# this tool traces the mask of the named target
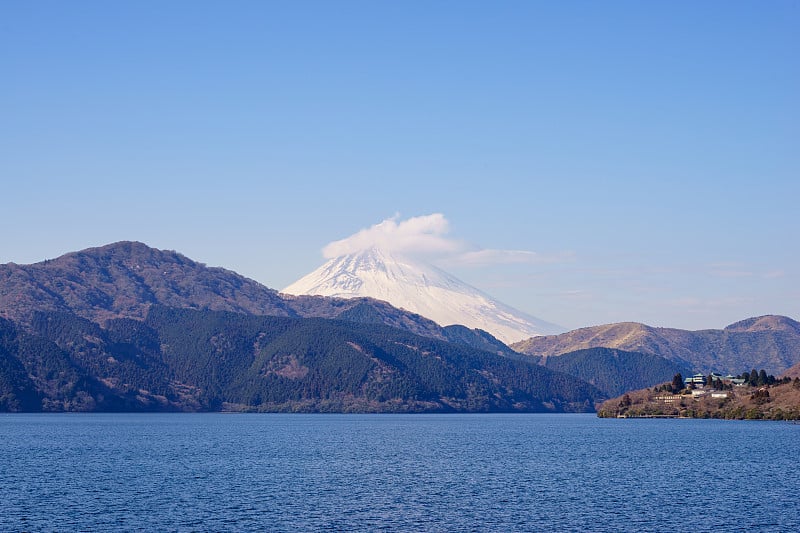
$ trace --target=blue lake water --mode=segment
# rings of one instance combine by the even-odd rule
[[[118,414],[20,415],[0,415],[0,531],[666,531],[800,531],[800,470],[800,424],[703,420],[596,419],[593,415],[325,415]]]

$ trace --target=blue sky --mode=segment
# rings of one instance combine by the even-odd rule
[[[448,270],[512,306],[569,328],[627,320],[688,329],[717,328],[746,317],[772,313],[800,318],[799,174],[800,166],[800,3],[795,1],[559,2],[306,2],[155,2],[58,2],[6,0],[0,4],[0,178],[2,182],[0,262],[29,263],[120,240],[136,240],[236,271],[278,290],[320,265],[324,246],[388,219],[399,221],[440,214],[447,223],[445,237],[470,250],[528,252],[529,261],[511,261],[500,253],[479,264],[444,258]]]

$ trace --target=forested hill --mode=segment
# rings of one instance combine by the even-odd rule
[[[590,411],[602,395],[596,388],[576,378],[540,367],[536,364],[414,334],[386,326],[325,319],[260,316],[229,312],[179,309],[153,305],[145,320],[110,318],[103,326],[69,312],[34,312],[28,328],[22,328],[8,320],[0,319],[0,411],[218,411],[387,412],[527,412]]]
[[[516,350],[530,355],[551,357],[583,349],[602,347],[657,355],[704,373],[715,372],[736,374],[754,368],[764,368],[769,373],[778,375],[800,361],[800,323],[788,317],[768,315],[744,320],[720,330],[691,331],[667,328],[656,328],[637,323],[618,323],[578,329],[559,335],[532,338],[511,346]]]
[[[144,319],[153,304],[181,308],[216,310],[268,316],[337,318],[349,321],[393,326],[417,334],[508,354],[514,351],[482,331],[443,328],[427,318],[393,307],[387,303],[369,298],[348,299],[283,295],[255,281],[223,268],[208,267],[173,251],[159,250],[138,242],[120,242],[68,254],[32,265],[0,264],[0,316],[12,320],[27,330],[37,311],[57,311],[71,313],[102,325],[106,320],[123,318]]]
[[[677,373],[691,375],[690,369],[684,366],[655,355],[605,348],[592,348],[568,353],[560,356],[546,358],[543,363],[547,368],[573,375],[590,383],[612,398],[628,391],[652,386],[669,380]]]
[[[211,268],[172,251],[158,250],[137,242],[119,242],[105,246],[66,254],[58,258],[30,265],[0,264],[0,315],[26,325],[38,311],[60,311],[72,313],[98,323],[115,318],[130,318],[143,319],[151,305],[158,304],[179,307],[233,311],[245,313],[290,316],[296,315],[277,294],[254,281],[222,268]]]

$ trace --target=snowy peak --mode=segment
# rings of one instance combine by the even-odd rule
[[[473,287],[432,265],[407,257],[376,248],[331,259],[319,268],[286,288],[281,292],[298,295],[313,295],[348,298],[357,297],[370,297],[386,301],[395,306],[424,316],[444,326],[458,324],[487,331],[505,343],[515,342],[534,336],[559,332],[560,328],[505,305]]]
[[[320,294],[316,291],[325,291],[325,295],[342,297],[375,296],[363,294],[364,290],[378,290],[389,294],[396,293],[399,285],[405,286],[406,290],[415,287],[437,286],[457,288],[461,285],[471,290],[475,290],[435,267],[431,265],[415,261],[407,257],[390,253],[374,248],[369,250],[332,259],[315,271],[288,287],[283,292],[294,294]],[[380,286],[373,286],[380,281]]]

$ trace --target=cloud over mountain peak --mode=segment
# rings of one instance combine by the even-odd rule
[[[463,244],[446,236],[449,232],[449,223],[443,214],[439,213],[413,217],[404,220],[399,220],[399,215],[386,219],[381,222],[343,239],[332,242],[323,248],[323,255],[326,259],[330,259],[375,248],[389,251],[409,254],[454,253],[464,249]]]

